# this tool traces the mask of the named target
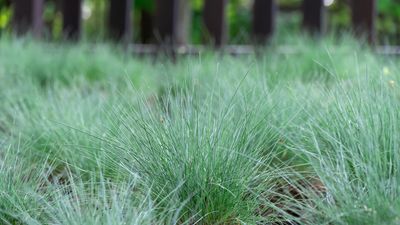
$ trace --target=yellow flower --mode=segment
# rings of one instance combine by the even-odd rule
[[[393,87],[395,86],[395,81],[394,80],[390,80],[389,83],[390,86]]]
[[[390,71],[388,67],[384,67],[383,70],[383,74],[387,76],[388,75],[390,74]]]

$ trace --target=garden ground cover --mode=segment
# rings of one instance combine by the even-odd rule
[[[138,58],[127,54],[111,44],[58,44],[40,43],[27,39],[11,40],[3,37],[0,42],[0,224],[249,224],[400,224],[400,114],[399,59],[375,55],[369,48],[347,37],[313,40],[305,37],[288,40],[295,52],[278,52],[272,47],[266,48],[263,54],[233,57],[205,51],[198,56],[180,57],[175,64],[165,58]]]

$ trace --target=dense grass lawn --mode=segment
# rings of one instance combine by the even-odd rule
[[[291,51],[268,48],[260,55],[235,57],[207,52],[197,56],[178,58],[176,65],[163,58],[137,58],[125,54],[116,47],[106,44],[89,45],[45,44],[27,40],[9,40],[2,38],[0,45],[0,224],[61,224],[65,225],[130,224],[136,225],[175,224],[353,224],[400,224],[400,59],[374,55],[369,49],[348,38],[331,39],[315,41],[304,38],[293,41]]]

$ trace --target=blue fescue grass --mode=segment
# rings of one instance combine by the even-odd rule
[[[307,224],[398,224],[398,178],[399,118],[398,60],[378,57],[369,50],[347,37],[336,39],[315,40],[306,38],[288,39],[295,52],[279,51],[275,47],[263,49],[264,54],[234,57],[206,52],[197,57],[181,58],[176,62],[131,57],[107,45],[80,44],[67,46],[39,43],[28,40],[0,40],[0,207],[0,222],[6,224],[262,224],[268,223]]]
[[[363,77],[351,83],[343,83],[331,91],[327,91],[324,97],[327,101],[324,107],[311,123],[304,135],[305,144],[301,147],[309,156],[311,165],[327,188],[326,197],[322,202],[319,198],[316,202],[318,213],[322,219],[316,222],[321,223],[333,222],[339,224],[395,224],[399,222],[399,204],[398,200],[400,192],[398,186],[400,160],[398,152],[399,146],[399,107],[400,93],[397,85],[398,77],[395,73],[389,77]]]

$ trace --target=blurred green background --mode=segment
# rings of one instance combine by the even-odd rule
[[[400,2],[397,0],[377,0],[378,4],[378,14],[377,27],[379,42],[382,44],[400,44]],[[227,15],[229,26],[230,43],[236,44],[248,42],[251,28],[251,10],[252,0],[229,0],[229,4],[227,8]],[[83,12],[84,38],[90,40],[104,38],[105,31],[107,0],[84,0],[82,8]],[[149,35],[152,29],[149,25],[153,22],[151,17],[155,8],[154,0],[136,0],[133,8],[134,14],[134,42],[151,42]],[[350,31],[351,16],[350,15],[349,0],[325,0],[328,11],[328,31],[338,33],[345,31]],[[280,10],[278,17],[278,21],[277,32],[284,32],[299,31],[301,22],[301,13],[296,9],[300,8],[302,0],[277,0]],[[59,0],[46,0],[46,4],[44,12],[44,17],[46,28],[45,35],[51,39],[56,40],[61,38],[62,17],[59,11]],[[203,0],[191,0],[192,20],[189,42],[196,44],[200,43],[202,39],[202,20],[201,16],[203,4]],[[10,33],[12,12],[10,5],[10,0],[0,0],[0,34],[5,34]]]

